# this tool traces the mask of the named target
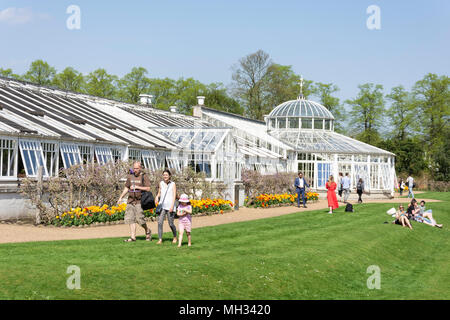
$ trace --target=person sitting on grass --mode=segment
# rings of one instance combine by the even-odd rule
[[[410,220],[414,220],[414,216],[418,213],[420,209],[419,209],[417,204],[417,200],[413,198],[408,206],[407,211],[407,218]]]
[[[186,194],[181,194],[179,201],[179,205],[177,211],[177,215],[179,218],[179,238],[178,247],[181,247],[184,231],[185,229],[188,237],[188,246],[191,246],[191,236],[192,218],[191,220],[192,207],[189,199]]]
[[[414,219],[416,221],[420,223],[423,223],[431,226],[435,226],[439,228],[442,228],[443,224],[437,224],[432,215],[432,210],[426,210],[425,205],[425,201],[422,200],[420,204],[421,205],[417,207],[417,203],[415,204],[418,210],[415,210]]]
[[[408,226],[411,230],[413,229],[407,217],[407,213],[405,212],[404,207],[403,205],[400,205],[399,208],[396,213],[396,220],[392,222],[395,224],[402,225],[403,227]]]

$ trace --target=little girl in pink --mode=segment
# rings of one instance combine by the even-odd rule
[[[177,214],[179,218],[179,242],[178,247],[181,247],[184,231],[185,229],[188,237],[188,246],[191,246],[191,231],[192,223],[191,219],[192,207],[189,198],[186,194],[182,194],[179,200],[179,204],[177,210]]]

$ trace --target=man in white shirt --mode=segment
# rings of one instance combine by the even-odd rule
[[[409,176],[406,181],[407,181],[408,189],[408,199],[411,195],[411,198],[414,198],[413,187],[414,189],[414,180],[410,174]]]
[[[304,178],[302,173],[301,172],[298,174],[298,178],[295,179],[295,184],[297,195],[297,206],[300,207],[300,199],[302,199],[303,207],[306,208],[306,198],[305,194],[306,188],[307,186],[309,189],[309,184],[307,183],[305,178]]]
[[[342,178],[342,184],[344,195],[344,203],[347,203],[348,197],[349,197],[350,189],[351,182],[349,177],[349,173],[347,171],[344,178]]]

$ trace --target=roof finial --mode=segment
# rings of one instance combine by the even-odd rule
[[[300,83],[300,95],[298,96],[298,100],[303,99],[304,99],[303,90],[303,84],[304,80],[302,75],[301,74]]]

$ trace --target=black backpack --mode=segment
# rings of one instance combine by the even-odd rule
[[[154,197],[151,191],[145,192],[147,191],[142,191],[141,194],[141,206],[143,210],[147,210],[155,208],[156,206]],[[144,186],[144,173],[142,176],[142,186]]]
[[[347,204],[345,210],[345,212],[353,212],[353,208],[352,204],[348,203]]]

